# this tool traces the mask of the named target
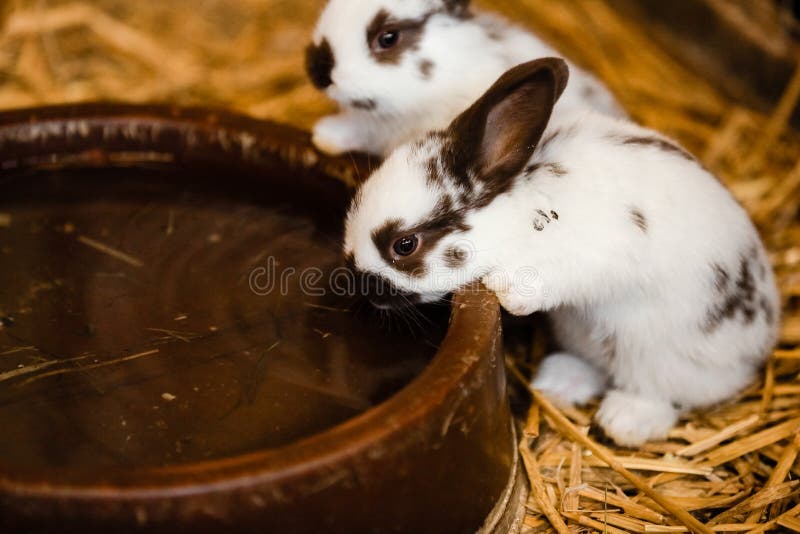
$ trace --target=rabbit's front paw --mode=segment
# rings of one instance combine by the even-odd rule
[[[482,279],[482,283],[491,291],[495,293],[502,307],[507,311],[513,315],[522,316],[529,315],[541,309],[540,299],[536,298],[537,292],[535,289],[526,287],[519,287],[513,283],[505,272],[498,271],[488,274]]]
[[[558,404],[575,405],[581,405],[585,404],[602,393],[606,387],[607,379],[601,371],[583,359],[568,353],[557,353],[546,357],[542,362],[532,383],[532,387],[543,392]]]
[[[330,155],[338,155],[350,151],[358,151],[364,149],[358,125],[347,115],[340,114],[323,118],[317,122],[313,129],[312,141],[314,145],[322,151]]]
[[[665,438],[678,419],[678,412],[670,402],[647,398],[619,390],[612,390],[604,398],[595,416],[596,420],[606,433],[610,437],[620,446],[637,447],[649,440]]]
[[[539,308],[536,302],[529,297],[521,295],[513,289],[509,291],[497,293],[498,300],[503,308],[511,314],[517,316],[526,316],[538,311]]]

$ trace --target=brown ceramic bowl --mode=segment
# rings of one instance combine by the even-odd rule
[[[329,291],[338,266],[342,219],[354,183],[369,171],[363,159],[325,157],[311,148],[306,133],[222,112],[157,107],[90,105],[0,113],[0,514],[2,532],[476,532],[509,532],[519,527],[523,484],[518,475],[514,434],[506,398],[498,305],[486,292],[457,294],[451,305],[385,323],[353,295]]]

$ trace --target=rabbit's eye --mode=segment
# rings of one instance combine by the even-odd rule
[[[399,41],[400,35],[399,31],[392,30],[390,31],[386,31],[382,33],[378,36],[377,42],[380,48],[385,49],[389,49],[394,47]]]
[[[396,240],[393,245],[393,250],[396,255],[403,257],[411,256],[419,247],[419,239],[417,235],[409,235]]]

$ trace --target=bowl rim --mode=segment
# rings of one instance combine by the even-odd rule
[[[52,469],[41,475],[0,472],[0,492],[20,497],[118,500],[169,498],[273,484],[317,471],[365,453],[376,444],[401,439],[405,428],[412,427],[462,385],[462,380],[481,365],[481,354],[494,353],[489,344],[499,343],[500,311],[496,297],[481,287],[454,294],[449,327],[438,351],[422,373],[388,399],[354,417],[321,432],[277,448],[218,459],[159,468],[121,469],[96,480],[62,478],[54,482]],[[109,129],[118,133],[131,124],[155,127],[162,133],[179,133],[182,143],[164,148],[176,155],[176,164],[191,163],[191,146],[186,139],[206,135],[220,145],[218,131],[225,130],[227,138],[249,143],[292,168],[317,174],[320,180],[343,182],[350,189],[369,174],[373,162],[364,155],[329,157],[312,148],[309,134],[292,127],[257,119],[226,110],[158,105],[95,103],[53,106],[0,112],[0,175],[9,170],[79,166],[109,166],[109,157],[98,157],[98,151],[114,152],[99,143],[98,135],[108,142]],[[225,153],[257,171],[265,159],[254,158],[241,145]],[[153,148],[156,138],[128,136],[121,145],[142,149]],[[18,150],[27,146],[31,152]]]

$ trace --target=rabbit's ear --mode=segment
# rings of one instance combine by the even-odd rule
[[[505,181],[520,173],[532,155],[549,121],[553,107],[566,86],[569,74],[567,64],[559,58],[544,58],[517,66],[506,73],[476,102],[450,125],[448,135],[450,143],[447,152],[447,163],[457,176],[471,176],[480,181]]]

